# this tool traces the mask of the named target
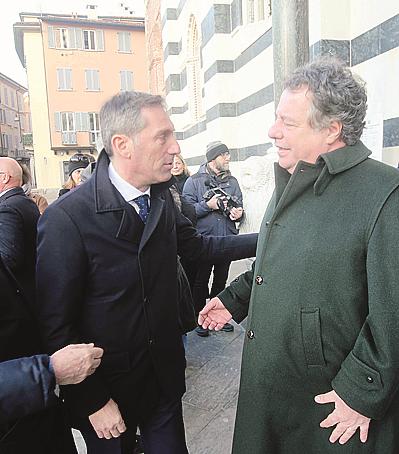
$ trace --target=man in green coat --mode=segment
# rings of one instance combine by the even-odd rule
[[[199,322],[203,327],[218,330],[233,317],[239,323],[248,315],[247,333],[244,344],[240,390],[233,447],[233,454],[330,454],[398,454],[399,448],[399,321],[399,171],[369,158],[370,152],[359,140],[363,130],[367,98],[363,82],[353,76],[347,68],[333,60],[320,60],[296,70],[287,82],[276,112],[276,120],[269,132],[278,150],[279,159],[275,169],[275,192],[264,217],[259,237],[256,262],[251,270],[237,278],[227,289],[211,300],[200,314]]]

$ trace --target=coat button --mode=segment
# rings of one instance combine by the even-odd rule
[[[249,330],[247,333],[247,336],[249,339],[253,339],[255,336],[255,334],[253,330]]]
[[[258,275],[257,277],[256,275],[255,281],[257,285],[261,285],[263,283],[263,279],[262,276]]]
[[[266,223],[266,226],[269,226],[270,224],[270,222],[268,220]]]
[[[371,376],[367,376],[367,382],[369,383],[373,383],[374,381],[372,377]]]
[[[152,346],[153,346],[155,341],[152,339],[149,340],[149,345]]]
[[[148,302],[148,298],[146,297],[144,297],[144,303],[147,304]]]

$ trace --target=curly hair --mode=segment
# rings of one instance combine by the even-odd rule
[[[309,123],[315,129],[322,129],[328,127],[332,121],[339,121],[342,125],[340,139],[347,145],[354,145],[361,137],[365,124],[364,120],[367,109],[367,96],[364,81],[359,77],[354,75],[344,64],[335,58],[323,57],[296,69],[285,83],[285,89],[294,90],[307,86],[312,95],[312,101],[309,116]]]

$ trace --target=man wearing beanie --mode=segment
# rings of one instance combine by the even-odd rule
[[[222,236],[239,234],[235,223],[240,220],[243,214],[242,201],[242,194],[237,179],[229,172],[230,152],[227,146],[219,141],[208,143],[206,153],[206,163],[202,165],[197,173],[187,179],[183,191],[183,197],[195,207],[197,218],[197,229],[201,234]],[[197,272],[193,287],[193,296],[197,315],[204,306],[208,297],[214,297],[224,289],[227,280],[230,264],[229,260],[224,263],[202,263]],[[199,336],[204,337],[209,336],[209,331],[199,326],[195,329]],[[209,279],[213,269],[213,281],[210,293],[208,287]],[[227,323],[222,330],[227,331],[233,331],[233,326]],[[223,196],[223,192],[232,197],[229,203],[227,197]]]

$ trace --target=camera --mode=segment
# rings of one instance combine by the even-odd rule
[[[217,197],[217,204],[220,211],[227,217],[229,216],[232,208],[237,208],[243,206],[239,202],[237,197],[231,195],[226,192],[221,188],[209,180],[206,180],[204,185],[210,188],[203,194],[203,198],[206,202],[216,195]]]

